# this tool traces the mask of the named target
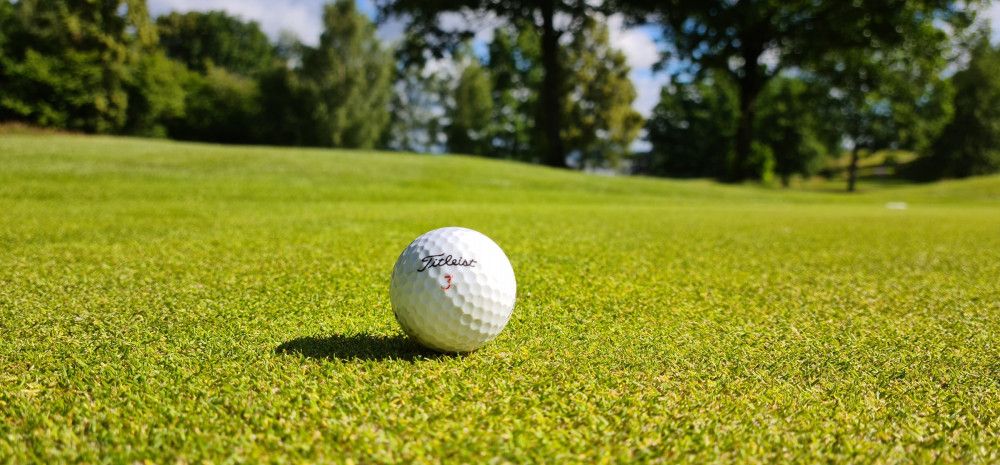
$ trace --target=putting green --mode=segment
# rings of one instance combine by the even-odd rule
[[[230,147],[120,138],[49,135],[0,136],[0,463],[59,462],[510,462],[514,463],[677,462],[913,462],[997,463],[1000,451],[1000,177],[887,189],[854,195],[777,190],[706,182],[602,177],[483,159],[319,150]],[[388,303],[388,281],[397,254],[418,234],[448,224],[484,231],[506,250],[517,275],[519,296],[511,322],[499,338],[469,357],[441,356],[420,350],[401,336]]]

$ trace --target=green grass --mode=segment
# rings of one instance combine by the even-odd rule
[[[457,157],[215,146],[144,140],[55,135],[10,134],[0,137],[0,463],[109,462],[452,462],[467,463],[724,462],[997,463],[1000,452],[1000,177],[885,189],[854,195],[718,185],[703,181],[605,178],[503,162]],[[386,287],[395,257],[414,236],[443,225],[462,225],[487,233],[505,249],[518,275],[518,301],[510,324],[495,341],[469,356],[442,356],[420,350],[403,338],[392,316]],[[886,209],[885,202],[909,202],[906,211]]]
[[[903,164],[910,163],[917,159],[918,154],[912,151],[898,150],[880,150],[873,153],[866,151],[861,151],[858,163],[859,168],[871,168],[888,165]],[[844,152],[834,159],[827,160],[826,166],[828,169],[846,171],[850,163],[851,156],[850,152]]]
[[[862,151],[859,155],[857,175],[857,190],[864,191],[889,187],[897,187],[904,186],[911,182],[904,173],[908,170],[913,170],[907,167],[918,159],[918,154],[912,151],[894,150],[880,150],[873,153]],[[794,187],[804,190],[833,192],[846,190],[851,153],[843,152],[838,157],[825,159],[822,168],[817,175],[807,180],[796,176],[791,179]]]

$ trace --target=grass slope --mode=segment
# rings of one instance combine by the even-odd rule
[[[498,161],[337,151],[226,147],[131,139],[46,135],[5,135],[0,147],[0,462],[437,462],[590,463],[608,461],[677,462],[981,462],[1000,462],[1000,177],[885,190],[855,196],[646,179],[603,178]],[[422,351],[401,337],[387,299],[388,276],[398,252],[418,234],[448,224],[481,230],[505,248],[518,276],[519,296],[512,322],[496,341],[470,356],[440,356]],[[884,208],[887,201],[910,202],[905,212]]]

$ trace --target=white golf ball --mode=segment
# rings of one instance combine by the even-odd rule
[[[501,248],[485,235],[471,229],[456,227],[446,227],[427,232],[416,239],[401,253],[393,269],[390,290],[390,297],[395,316],[405,333],[426,347],[443,352],[467,352],[475,350],[498,335],[506,325],[512,313],[516,295],[516,284],[512,266]]]

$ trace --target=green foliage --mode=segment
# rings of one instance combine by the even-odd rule
[[[429,157],[349,151],[234,147],[104,137],[3,135],[0,146],[0,453],[10,463],[662,463],[997,463],[1000,446],[1000,368],[996,351],[1000,320],[1000,176],[846,195],[642,178],[607,178],[471,157]],[[444,356],[420,350],[404,337],[393,317],[387,293],[391,269],[399,252],[416,236],[436,227],[455,223],[482,231],[503,247],[517,272],[518,298],[511,321],[497,339],[469,356]],[[909,202],[906,212],[883,208],[886,201]]]
[[[259,80],[259,95],[262,118],[258,130],[262,142],[277,145],[316,145],[320,137],[317,132],[322,130],[317,123],[314,109],[317,102],[297,71],[283,66],[276,66],[270,70],[263,73]]]
[[[156,22],[160,45],[169,56],[184,63],[190,68],[204,73],[213,65],[233,73],[251,76],[271,67],[275,58],[274,48],[256,22],[240,20],[221,11],[173,13],[159,17]]]
[[[951,85],[941,77],[947,64],[944,48],[949,45],[946,33],[931,24],[925,24],[918,30],[912,32],[908,42],[901,47],[885,47],[879,46],[830,54],[815,66],[816,73],[832,88],[830,103],[836,113],[829,123],[838,126],[853,148],[848,180],[848,190],[854,189],[858,159],[861,153],[869,153],[883,149],[908,149],[923,152],[952,116]]]
[[[269,126],[259,107],[260,95],[257,82],[246,77],[231,73],[223,68],[209,64],[204,74],[192,72],[188,74],[184,84],[185,104],[186,110],[184,114],[168,119],[169,134],[176,138],[194,140],[205,140],[228,143],[241,143],[262,142],[261,128]]]
[[[583,25],[577,28],[571,41],[563,48],[560,60],[562,72],[559,101],[563,103],[561,120],[563,124],[560,137],[567,152],[576,152],[581,156],[580,165],[617,166],[642,127],[642,118],[631,106],[635,93],[624,54],[610,46],[607,27],[599,18],[586,18]],[[491,141],[495,156],[525,160],[538,160],[544,155],[539,152],[545,137],[536,123],[541,96],[538,90],[543,80],[538,32],[527,23],[517,23],[516,27],[498,28],[490,45],[487,66],[492,79],[494,110]]]
[[[453,153],[484,154],[489,152],[489,126],[492,120],[493,104],[490,84],[490,77],[474,57],[467,60],[453,92],[453,102],[448,112],[449,122],[445,132],[447,137],[448,150]]]
[[[304,52],[301,72],[303,88],[312,104],[308,107],[317,127],[312,139],[306,140],[307,144],[324,146],[370,148],[378,142],[389,119],[387,110],[390,97],[393,60],[391,54],[383,48],[375,33],[375,27],[368,18],[358,11],[353,0],[340,0],[325,7],[323,17],[324,31],[316,48],[307,48]]]
[[[737,131],[734,135],[734,152],[729,169],[729,178],[738,181],[751,175],[745,171],[755,137],[753,130],[757,100],[767,83],[783,69],[795,66],[806,66],[833,53],[861,53],[875,46],[887,50],[917,41],[936,49],[937,44],[924,43],[925,31],[945,24],[955,34],[970,23],[969,3],[952,0],[891,0],[887,1],[795,0],[734,1],[730,0],[673,0],[658,2],[642,0],[616,0],[609,3],[612,8],[625,11],[638,19],[655,21],[663,27],[664,35],[673,52],[667,57],[676,59],[678,74],[693,74],[713,70],[730,74],[736,85],[739,99]]]
[[[610,46],[607,24],[589,17],[564,50],[564,121],[562,136],[568,153],[577,152],[581,155],[581,166],[588,165],[617,167],[644,123],[641,115],[633,109],[632,104],[637,94],[629,75],[630,69],[622,52]]]
[[[648,138],[652,145],[650,167],[653,174],[677,177],[709,177],[724,179],[729,172],[734,154],[734,135],[738,127],[738,94],[732,81],[724,74],[711,72],[690,83],[679,82],[665,87],[647,125]],[[740,170],[768,184],[772,176],[777,175],[785,186],[793,174],[811,175],[819,167],[820,158],[839,143],[840,132],[828,127],[819,108],[825,104],[822,94],[826,91],[800,78],[781,77],[772,81],[761,97],[755,125],[758,138]]]
[[[401,59],[397,69],[397,76],[393,88],[393,94],[390,103],[390,120],[383,136],[382,146],[391,150],[419,152],[432,152],[440,148],[445,141],[443,118],[446,106],[447,78],[421,64],[405,64]]]
[[[824,156],[828,155],[830,147],[836,148],[840,134],[836,131],[831,131],[827,121],[822,118],[822,112],[817,109],[827,104],[823,95],[825,88],[816,89],[803,79],[780,77],[771,81],[761,96],[755,128],[760,143],[768,147],[774,162],[774,173],[781,179],[782,185],[788,187],[791,176],[798,174],[808,177],[818,170]]]
[[[325,6],[321,44],[312,48],[284,37],[272,45],[257,25],[220,12],[168,14],[152,26],[144,0],[0,0],[0,119],[75,130],[232,142],[357,147],[385,146],[399,150],[452,150],[563,166],[567,153],[580,154],[582,166],[617,166],[643,123],[631,106],[635,96],[624,54],[610,47],[605,19],[614,12],[662,26],[674,79],[649,125],[654,173],[739,179],[777,174],[786,185],[791,176],[811,174],[820,156],[846,138],[857,148],[850,172],[855,173],[861,155],[887,148],[931,153],[919,162],[939,175],[964,176],[998,170],[994,82],[995,60],[982,50],[975,51],[974,64],[947,83],[941,77],[953,57],[949,49],[963,36],[979,1],[936,0],[851,2],[698,0],[578,2],[566,1],[376,0],[381,17],[406,16],[408,38],[396,48],[398,64],[377,38],[373,23],[348,0]],[[485,22],[502,23],[489,47],[489,59],[466,68],[453,82],[424,70],[423,61],[452,55]],[[458,16],[466,21],[457,28],[442,26]],[[953,106],[968,111],[951,119]],[[952,99],[952,81],[961,93]]]
[[[489,56],[484,65],[476,63],[463,70],[451,95],[453,102],[450,106],[449,150],[534,161],[540,160],[543,135],[536,124],[540,94],[538,89],[543,79],[538,33],[527,22],[520,22],[513,26],[498,28],[489,47]],[[641,125],[641,117],[630,107],[636,93],[630,81],[624,55],[609,47],[606,26],[595,19],[588,22],[565,49],[561,68],[564,72],[560,101],[564,102],[562,120],[568,123],[561,137],[569,148],[584,154],[589,164],[614,166],[636,136]],[[401,66],[405,68],[412,57],[414,46],[403,44]],[[449,58],[462,62],[469,53],[460,49]],[[415,78],[407,78],[414,84],[429,85]],[[411,92],[408,98],[415,100],[419,94]],[[421,90],[407,83],[412,92]],[[392,131],[396,140],[401,140],[398,132]]]
[[[744,172],[750,173],[754,179],[758,179],[762,183],[766,185],[771,184],[773,181],[776,163],[775,150],[770,146],[761,142],[755,141],[752,146],[750,157],[747,160],[744,168]]]
[[[67,51],[59,56],[44,55],[28,48],[19,59],[8,59],[0,77],[0,118],[20,120],[43,126],[95,131],[110,131],[124,124],[124,106],[128,102],[123,89],[112,87],[110,95],[100,91],[105,76],[95,54]]]
[[[8,1],[0,1],[0,65],[3,64],[7,50],[5,45],[7,41],[7,37],[10,32],[14,30],[15,24],[14,6],[12,2]]]
[[[0,54],[4,59],[0,71],[0,119],[14,119],[42,125],[94,132],[113,132],[122,130],[126,126],[131,72],[142,53],[155,43],[155,30],[150,26],[144,0],[124,0],[93,2],[62,0],[23,0],[4,7],[4,37]]]
[[[1000,172],[1000,48],[990,45],[988,33],[984,33],[971,50],[968,66],[954,75],[951,81],[955,88],[953,104],[954,115],[939,137],[934,141],[929,162],[931,177],[961,177]]]
[[[489,56],[486,66],[492,79],[492,97],[494,102],[493,129],[491,136],[492,156],[527,161],[537,161],[542,155],[537,151],[539,135],[535,125],[538,112],[538,89],[541,85],[542,73],[538,32],[527,23],[519,23],[513,27],[500,27],[494,33],[494,39],[488,46]]]
[[[725,175],[734,147],[733,138],[737,128],[738,96],[733,84],[724,74],[709,73],[706,77],[689,83],[677,82],[662,88],[660,99],[647,123],[648,139],[652,145],[650,167],[653,174],[677,177],[721,177]]]
[[[550,166],[565,167],[567,151],[563,139],[562,131],[567,127],[564,121],[565,95],[564,57],[560,42],[565,36],[577,34],[593,13],[607,8],[581,1],[544,0],[528,2],[517,0],[484,1],[480,0],[376,0],[375,3],[382,17],[406,17],[410,34],[422,37],[420,45],[439,58],[472,37],[479,26],[476,21],[468,21],[457,28],[441,28],[441,17],[446,14],[459,15],[464,18],[490,16],[501,19],[520,28],[534,29],[538,54],[537,66],[541,70],[539,85],[535,88],[538,94],[534,115],[533,154],[540,162]],[[419,52],[407,50],[405,55],[418,56]]]
[[[247,22],[218,11],[207,12],[171,13],[156,19],[161,47],[166,54],[187,66],[192,72],[177,71],[172,76],[180,76],[182,98],[186,111],[179,114],[165,115],[162,119],[171,137],[182,139],[232,143],[291,143],[291,140],[268,139],[276,133],[273,126],[280,126],[288,123],[265,121],[261,109],[261,97],[256,80],[265,70],[277,65],[275,50],[256,22]]]
[[[169,59],[160,51],[140,55],[134,66],[128,84],[128,99],[126,132],[132,134],[161,137],[167,136],[166,120],[183,118],[185,114],[185,99],[190,100],[190,95],[186,95],[184,83],[189,71],[183,64]]]

